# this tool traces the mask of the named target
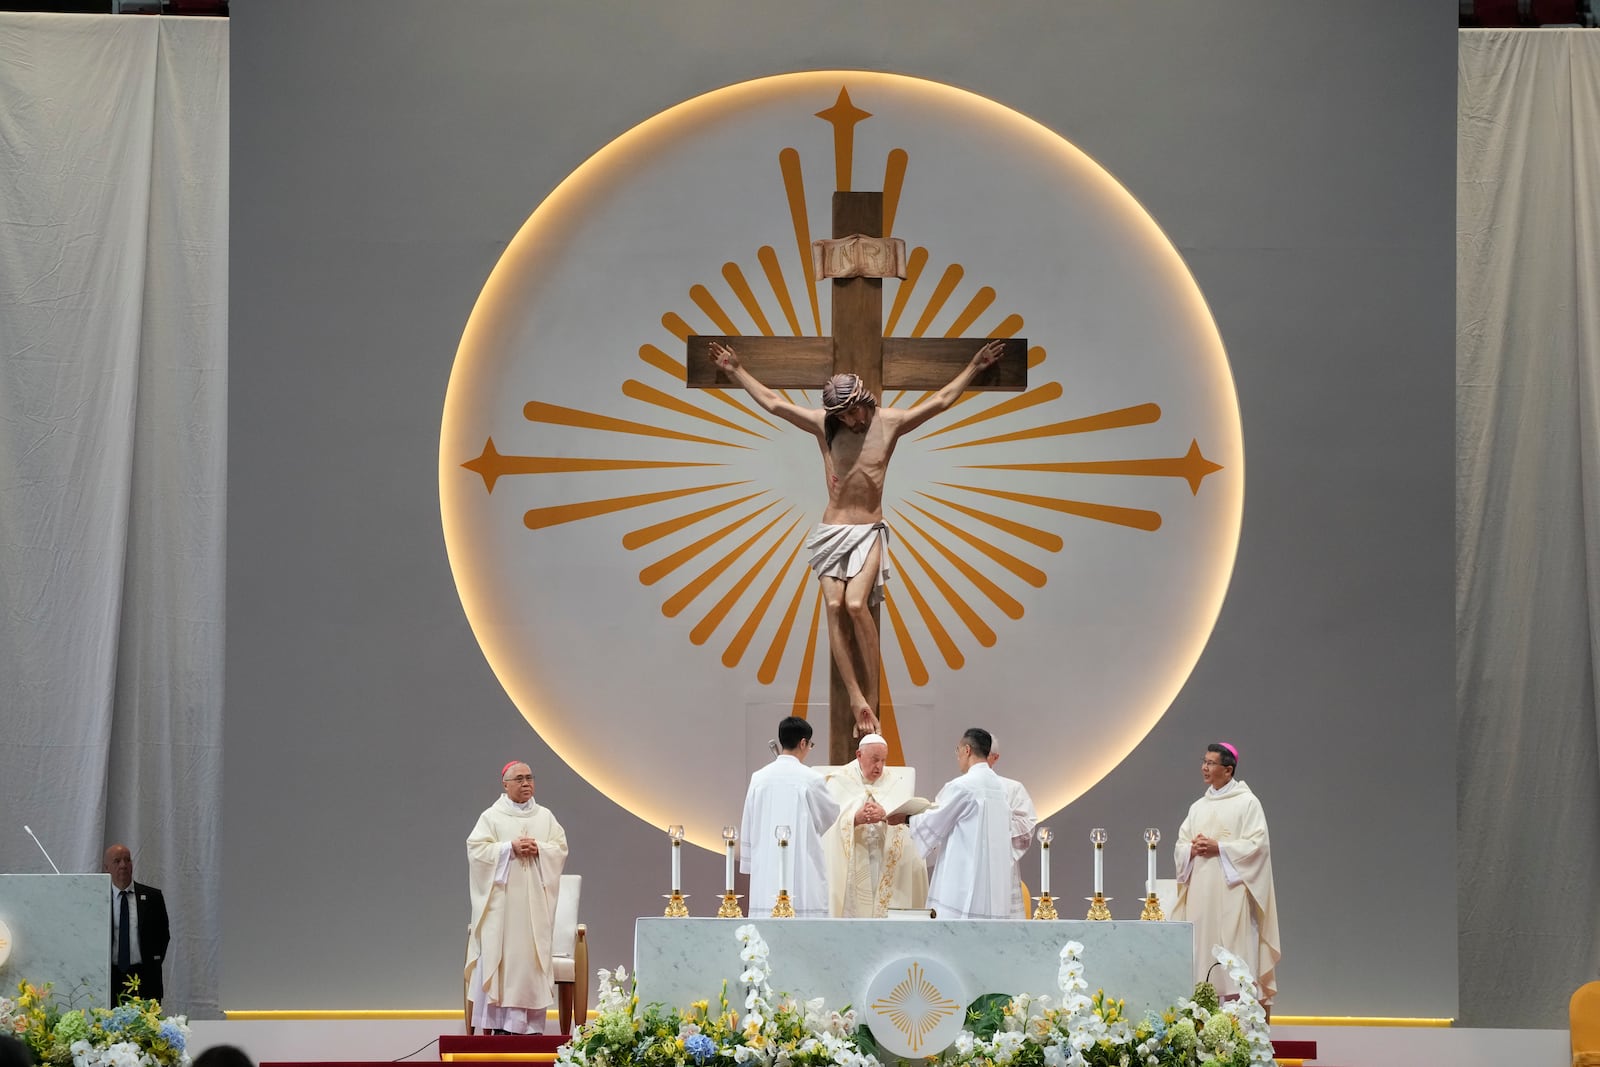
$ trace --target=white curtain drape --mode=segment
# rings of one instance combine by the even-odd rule
[[[1566,1027],[1568,998],[1577,986],[1600,975],[1600,916],[1594,901],[1600,878],[1600,733],[1597,729],[1596,663],[1600,663],[1600,261],[1600,32],[1467,31],[1460,34],[1458,102],[1458,276],[1457,561],[1459,961],[1462,1021],[1473,1026]]]
[[[30,824],[64,871],[99,871],[105,845],[120,840],[134,851],[136,879],[164,889],[175,935],[165,968],[169,1009],[217,1016],[227,348],[228,24],[225,20],[0,14],[0,718],[0,871],[36,872],[50,869],[21,828]]]

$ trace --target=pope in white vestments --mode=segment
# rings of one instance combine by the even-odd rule
[[[838,805],[830,795],[823,774],[802,764],[812,747],[812,727],[803,719],[791,716],[780,722],[778,734],[781,752],[771,763],[752,773],[745,802],[741,830],[740,871],[750,874],[749,913],[752,918],[770,916],[783,880],[796,917],[827,917],[828,893],[823,836],[838,816]],[[789,826],[789,847],[781,849],[774,833],[779,826]],[[780,871],[780,864],[787,864],[787,877]]]
[[[1025,787],[1018,781],[997,775],[1006,795],[1011,818],[1012,851],[1011,901],[1008,918],[1023,919],[1028,916],[1022,894],[1021,859],[1030,849],[1037,820],[1035,805]],[[992,769],[997,763],[1000,755],[999,739],[991,736],[991,747],[986,761]]]
[[[1222,967],[1214,969],[1214,946],[1220,945],[1240,957],[1255,975],[1263,1004],[1270,1004],[1277,990],[1275,969],[1281,953],[1267,826],[1262,807],[1246,782],[1234,778],[1238,754],[1231,744],[1219,743],[1209,746],[1202,769],[1209,789],[1191,807],[1179,831],[1175,847],[1178,893],[1171,919],[1194,923],[1197,982],[1208,977],[1224,997],[1238,993]]]
[[[915,769],[886,766],[887,744],[882,736],[868,733],[858,744],[857,759],[826,776],[829,792],[839,806],[839,814],[824,839],[827,855],[828,913],[835,917],[884,917],[889,908],[924,908],[928,884],[926,865],[903,825],[889,825],[886,816],[915,795]]]
[[[972,728],[964,734],[956,752],[961,775],[947,783],[927,810],[908,819],[913,840],[924,857],[936,855],[928,891],[928,905],[939,919],[1009,919],[1015,881],[1010,806],[999,778],[987,763],[991,740],[987,731]]]
[[[533,801],[534,781],[528,764],[517,762],[504,767],[501,780],[506,793],[481,815],[467,842],[472,915],[465,969],[473,1026],[478,1032],[543,1033],[548,1008],[555,1002],[552,932],[561,875],[568,849],[564,831],[548,810]]]

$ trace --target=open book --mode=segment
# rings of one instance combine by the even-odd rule
[[[891,816],[901,814],[909,816],[921,813],[932,806],[932,802],[925,798],[919,797],[911,797],[895,808],[886,813]]]

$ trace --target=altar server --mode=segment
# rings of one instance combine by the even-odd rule
[[[924,908],[928,886],[926,865],[916,849],[905,826],[887,824],[887,815],[915,795],[915,769],[886,766],[888,745],[881,735],[869,734],[860,739],[856,759],[827,777],[830,794],[839,806],[839,814],[825,838],[830,915],[837,917],[883,917],[889,908]]]
[[[1030,848],[1037,823],[1036,809],[1030,795],[1020,782],[996,774],[1005,791],[1010,812],[1010,821],[1012,853],[1011,901],[1008,913],[1010,918],[1019,919],[1027,918],[1022,893],[1020,861]],[[991,736],[990,750],[986,761],[991,768],[995,768],[1000,756],[999,738]]]
[[[779,756],[755,772],[750,779],[742,818],[740,870],[750,874],[749,902],[751,918],[770,916],[783,878],[779,868],[786,851],[788,867],[787,890],[796,917],[824,917],[828,915],[828,893],[823,836],[840,813],[838,804],[830,795],[823,774],[802,764],[813,747],[813,729],[806,720],[792,715],[780,721],[778,729]],[[787,851],[780,849],[775,832],[780,825],[790,827]]]
[[[993,740],[985,729],[967,729],[956,748],[957,763],[962,773],[943,787],[930,808],[908,818],[913,840],[924,857],[937,854],[929,884],[928,905],[940,919],[1001,919],[1010,917],[1014,863],[1012,848],[1011,811],[1003,785],[987,762]],[[905,816],[894,816],[891,821],[907,821]]]
[[[1193,804],[1179,830],[1175,851],[1178,892],[1171,919],[1194,923],[1196,980],[1204,979],[1215,961],[1212,947],[1220,945],[1241,958],[1256,977],[1264,1006],[1271,1003],[1277,991],[1275,969],[1281,953],[1267,826],[1260,803],[1244,780],[1235,778],[1239,753],[1232,744],[1220,742],[1208,746],[1201,766],[1207,792]],[[1221,967],[1210,976],[1222,996],[1237,996],[1237,990]]]
[[[565,832],[550,812],[533,800],[534,777],[528,764],[514,760],[502,769],[503,795],[482,813],[467,842],[471,904],[471,916],[465,970],[473,1027],[481,1033],[543,1033],[548,1009],[555,1001],[552,935],[561,875],[568,850]]]

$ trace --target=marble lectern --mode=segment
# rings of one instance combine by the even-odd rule
[[[9,931],[9,956],[0,967],[0,990],[15,991],[18,982],[24,979],[38,985],[51,982],[60,1001],[82,1009],[110,1004],[110,919],[111,879],[107,874],[0,874],[0,920]]]
[[[866,989],[881,969],[905,957],[931,958],[946,965],[964,983],[967,1002],[989,992],[1059,995],[1058,980],[1061,947],[1071,939],[1083,944],[1084,977],[1089,987],[1126,1000],[1126,1010],[1137,1020],[1147,1009],[1159,1011],[1194,991],[1193,927],[1187,922],[1095,921],[820,919],[754,919],[750,920],[641,918],[636,921],[634,972],[641,1004],[656,1002],[680,1007],[717,994],[726,978],[731,1001],[742,1002],[740,946],[734,931],[745,922],[753,922],[769,946],[772,989],[808,998],[822,996],[830,1009],[866,1003]]]

